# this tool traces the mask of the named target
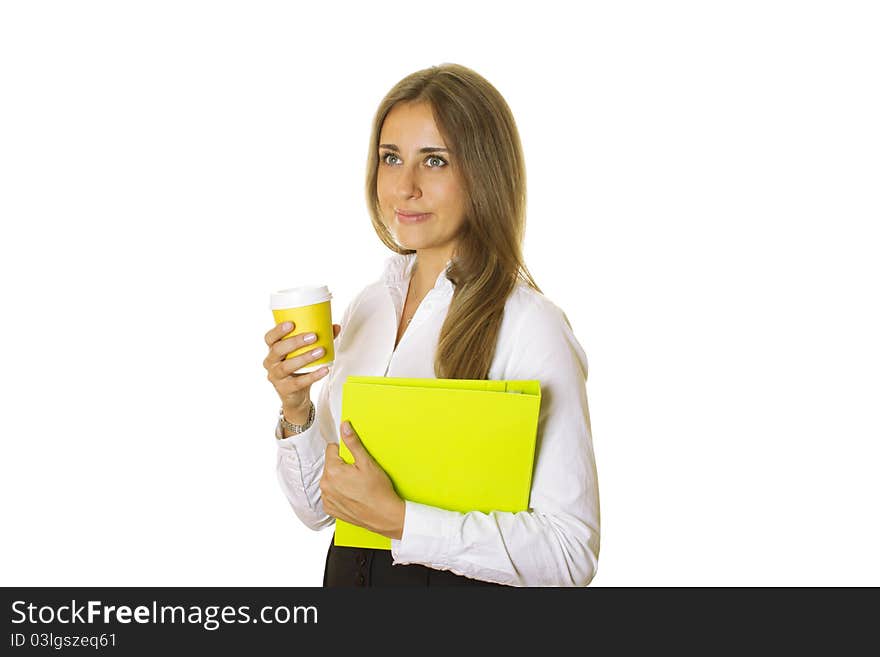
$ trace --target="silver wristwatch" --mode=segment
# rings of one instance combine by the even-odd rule
[[[315,408],[314,403],[310,401],[310,407],[308,419],[305,424],[300,425],[288,422],[284,417],[283,410],[283,406],[279,412],[279,424],[286,430],[295,434],[301,433],[308,429],[313,424],[315,417]]]

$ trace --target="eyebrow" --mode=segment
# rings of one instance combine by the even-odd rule
[[[449,149],[438,147],[424,147],[418,150],[419,153],[440,152],[445,152],[450,153]],[[401,152],[397,145],[391,144],[380,144],[378,148],[387,148],[397,152]]]

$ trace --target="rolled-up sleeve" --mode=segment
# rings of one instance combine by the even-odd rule
[[[586,388],[587,360],[564,312],[546,298],[532,302],[519,319],[513,340],[499,349],[509,349],[505,379],[541,381],[542,400],[538,426],[535,462],[528,510],[522,512],[460,513],[407,501],[402,539],[391,541],[394,563],[419,563],[474,578],[517,586],[586,586],[595,577],[599,551],[599,497]]]

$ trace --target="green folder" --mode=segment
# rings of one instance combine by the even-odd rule
[[[398,494],[404,499],[459,512],[524,511],[528,508],[541,397],[540,381],[473,380],[348,376],[343,385],[342,420],[349,420],[367,450],[389,476]],[[391,539],[337,519],[335,545],[391,549]],[[353,456],[341,441],[339,454],[346,463],[353,463]]]

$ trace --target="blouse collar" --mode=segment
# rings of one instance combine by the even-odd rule
[[[399,254],[395,253],[386,260],[385,267],[382,279],[386,286],[403,288],[407,286],[414,266],[416,261],[416,253],[404,254]],[[454,287],[451,281],[446,276],[447,271],[452,260],[447,261],[445,268],[441,271],[436,280],[433,289],[450,292],[454,291]]]

